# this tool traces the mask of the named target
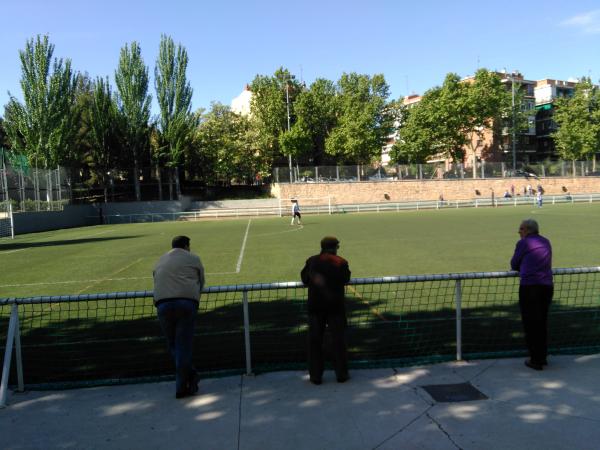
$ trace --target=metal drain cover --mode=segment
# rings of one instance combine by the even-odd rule
[[[420,386],[437,402],[459,402],[468,401],[485,400],[489,398],[468,382],[467,383]]]

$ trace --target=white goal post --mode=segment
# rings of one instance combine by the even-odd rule
[[[14,222],[13,218],[12,205],[10,201],[0,203],[0,238],[7,237],[14,238]]]
[[[284,198],[279,198],[279,215],[282,216],[291,215],[292,200],[297,200],[300,207],[300,212],[310,214],[332,214],[333,196],[313,197],[308,197],[296,196],[298,197]]]

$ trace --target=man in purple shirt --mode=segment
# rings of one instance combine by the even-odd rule
[[[521,238],[517,243],[514,254],[511,260],[511,268],[519,272],[520,277],[519,302],[526,342],[530,357],[524,364],[535,370],[542,370],[543,366],[547,364],[547,321],[549,307],[553,297],[552,258],[552,248],[549,240],[539,234],[539,227],[537,222],[531,218],[522,222],[519,228],[519,234]]]

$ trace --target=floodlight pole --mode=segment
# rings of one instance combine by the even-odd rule
[[[516,171],[516,141],[515,118],[515,80],[513,74],[507,77],[511,81],[511,85],[512,111],[512,155],[513,177]]]
[[[290,128],[290,118],[289,97],[289,79],[286,79],[286,98],[287,120],[287,130],[289,134]],[[290,183],[293,182],[292,169],[292,159],[291,152],[288,156],[289,167],[290,179]]]

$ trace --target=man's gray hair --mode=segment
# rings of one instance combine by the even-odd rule
[[[524,226],[527,230],[529,235],[530,234],[539,234],[539,226],[536,220],[529,218],[531,219],[526,219],[522,221],[522,226]]]

